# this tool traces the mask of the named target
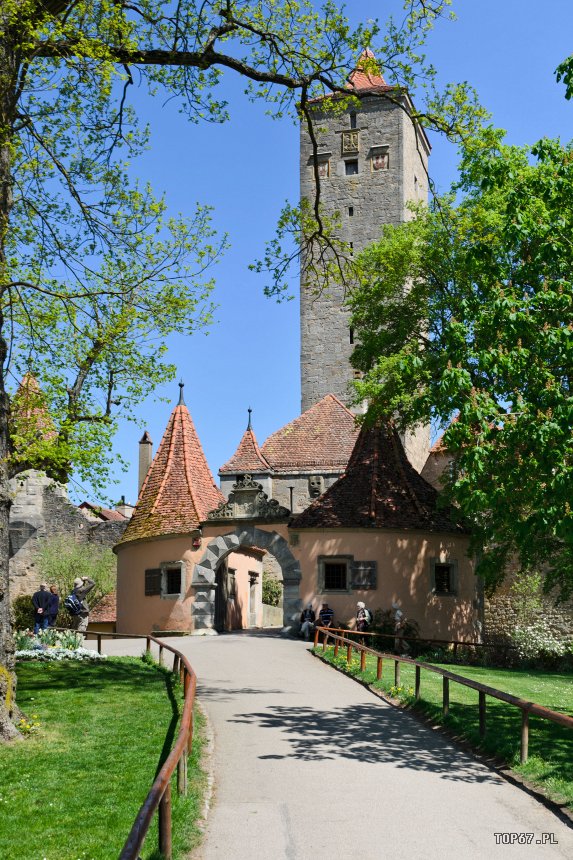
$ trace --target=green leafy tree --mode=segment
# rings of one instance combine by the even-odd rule
[[[76,577],[88,577],[95,582],[95,586],[87,597],[88,605],[93,606],[106,595],[115,590],[116,584],[116,557],[110,548],[88,543],[80,543],[69,539],[69,537],[58,536],[46,541],[39,546],[36,561],[42,580],[56,586],[62,600],[73,590],[73,582]]]
[[[573,242],[573,145],[545,139],[530,148],[504,145],[502,133],[490,129],[464,146],[456,194],[464,196],[457,205],[454,196],[436,201],[430,212],[419,210],[414,221],[385,229],[383,239],[365,252],[360,261],[360,286],[350,300],[358,343],[352,361],[365,375],[357,387],[359,398],[370,398],[372,415],[396,416],[403,426],[434,420],[445,426],[444,444],[454,458],[444,489],[473,527],[473,550],[478,554],[478,569],[492,587],[503,577],[508,559],[517,557],[524,569],[546,569],[545,586],[559,585],[564,597],[573,590],[573,516],[570,505],[573,474]]]
[[[376,23],[352,30],[337,3],[326,0],[318,10],[309,0],[201,0],[129,0],[2,0],[0,16],[0,665],[9,668],[0,674],[0,732],[11,732],[2,703],[14,678],[9,618],[8,555],[9,475],[39,463],[61,480],[73,468],[97,483],[105,479],[105,452],[118,415],[128,416],[133,405],[173,371],[162,359],[166,336],[172,331],[189,333],[209,320],[209,284],[201,275],[222,249],[210,228],[208,210],[199,206],[189,220],[167,218],[165,204],[148,189],[129,182],[129,163],[148,143],[148,129],[139,125],[128,98],[135,79],[177,101],[192,122],[226,120],[228,107],[219,86],[225,73],[236,73],[246,81],[248,97],[264,99],[275,118],[288,114],[312,124],[311,100],[335,92],[347,97],[346,78],[359,51],[379,35]],[[431,81],[433,71],[424,67],[421,45],[436,18],[443,14],[450,0],[408,0],[400,27],[390,22],[377,54],[398,87]],[[41,381],[56,433],[42,442],[11,426],[6,374],[31,370]],[[464,92],[456,90],[460,98],[434,96],[423,116],[446,132],[457,133],[466,114]],[[307,222],[305,244],[331,247],[332,241],[321,219],[318,184],[314,216]],[[380,97],[395,98],[398,90]]]

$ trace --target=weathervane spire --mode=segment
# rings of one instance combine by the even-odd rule
[[[178,384],[180,389],[180,392],[178,404],[179,405],[185,405],[184,397],[183,393],[184,385],[182,378]]]
[[[251,430],[252,429],[251,418],[252,411],[253,411],[251,407],[249,407],[248,410],[248,415],[249,415],[248,419],[248,423],[247,430]]]

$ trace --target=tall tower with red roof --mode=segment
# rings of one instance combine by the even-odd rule
[[[413,124],[409,116],[411,104],[407,93],[387,84],[382,75],[374,71],[372,54],[365,50],[348,82],[349,90],[353,91],[359,100],[341,112],[327,112],[320,101],[314,106],[318,143],[317,154],[321,204],[330,217],[339,212],[341,236],[356,254],[381,236],[382,225],[399,223],[412,216],[406,204],[426,200],[428,191],[427,168],[430,146],[424,131]],[[301,284],[301,374],[302,412],[331,392],[348,407],[352,399],[350,384],[354,376],[350,361],[354,338],[348,312],[344,307],[343,287],[331,287],[327,293],[313,294],[312,285]],[[314,152],[305,123],[301,127],[300,158],[300,177],[301,197],[313,202],[315,191]],[[427,453],[427,433],[404,439],[407,454],[416,468],[421,469]]]

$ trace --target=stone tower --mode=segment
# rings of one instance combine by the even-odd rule
[[[427,166],[430,147],[423,130],[414,126],[407,113],[411,104],[407,94],[387,85],[381,76],[365,72],[360,66],[372,56],[366,51],[349,79],[349,88],[358,94],[360,102],[335,115],[324,111],[318,101],[315,106],[315,124],[318,142],[318,169],[321,185],[321,202],[327,214],[339,213],[342,237],[356,253],[380,237],[382,225],[399,223],[411,217],[406,203],[427,200],[428,187]],[[331,392],[347,406],[353,397],[348,386],[354,375],[350,362],[353,340],[342,287],[331,287],[327,294],[317,295],[301,284],[301,374],[302,412]],[[301,198],[314,199],[315,185],[312,144],[306,126],[301,124],[300,156]],[[427,454],[429,435],[423,431],[403,440],[409,460],[420,471]]]

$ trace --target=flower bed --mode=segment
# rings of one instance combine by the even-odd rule
[[[35,634],[28,629],[23,631],[17,631],[14,636],[16,647],[15,656],[17,660],[56,661],[68,660],[89,661],[106,659],[106,656],[82,647],[83,636],[74,631],[59,631],[48,629]]]

